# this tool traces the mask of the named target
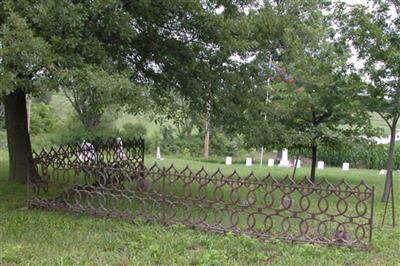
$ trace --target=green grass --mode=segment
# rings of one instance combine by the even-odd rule
[[[377,190],[375,223],[374,224],[373,247],[370,251],[348,248],[325,247],[317,245],[301,244],[296,245],[279,241],[273,242],[261,242],[245,237],[224,236],[200,231],[186,229],[180,226],[165,227],[158,225],[131,224],[127,222],[105,219],[99,219],[84,215],[36,210],[28,210],[24,208],[26,203],[26,186],[6,181],[7,171],[7,161],[0,158],[0,194],[0,265],[131,265],[250,265],[259,264],[294,265],[400,265],[400,231],[398,226],[394,229],[388,226],[380,227],[384,205],[379,200],[383,185],[384,178],[377,175],[377,170],[365,170],[353,169],[345,173],[338,169],[330,168],[317,172],[318,176],[325,176],[334,181],[344,176],[350,183],[357,183],[362,176],[369,185],[375,185]],[[236,168],[243,176],[253,169],[259,176],[270,171],[277,176],[282,176],[291,172],[290,169],[260,167],[256,166],[250,168],[242,165],[226,166],[219,164],[169,158],[158,163],[168,165],[173,162],[178,169],[188,164],[195,169],[199,169],[203,164],[207,170],[213,171],[218,168],[227,173]],[[395,193],[399,196],[399,176],[396,175]],[[300,177],[307,174],[309,169],[301,168],[298,172]],[[398,214],[400,211],[400,199],[397,195],[396,200]],[[154,160],[146,159],[147,164],[152,164]]]

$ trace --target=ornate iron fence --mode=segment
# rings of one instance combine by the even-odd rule
[[[179,171],[172,165],[168,168],[157,166],[145,167],[141,161],[135,165],[117,159],[113,164],[90,163],[72,163],[66,167],[61,162],[49,163],[49,159],[43,151],[35,159],[37,171],[45,182],[32,184],[34,189],[29,201],[31,207],[86,213],[97,216],[119,218],[133,221],[158,222],[166,225],[183,224],[188,227],[223,233],[245,234],[260,239],[282,239],[288,241],[350,246],[367,246],[371,243],[374,199],[374,187],[369,187],[363,182],[352,186],[343,181],[337,184],[332,184],[325,180],[313,185],[307,178],[297,182],[289,177],[279,180],[269,175],[264,178],[257,178],[253,173],[243,178],[235,172],[229,175],[224,174],[219,170],[209,175],[204,169],[194,172],[187,167]],[[63,156],[53,152],[53,158],[64,158]]]

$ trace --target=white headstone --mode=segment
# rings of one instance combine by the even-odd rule
[[[297,167],[295,168],[301,168],[301,160],[297,160]],[[296,160],[295,161],[296,163]]]
[[[121,138],[117,138],[116,141],[117,139],[117,144],[116,153],[118,158],[122,160],[126,160],[127,158],[124,152],[123,147],[123,143]]]
[[[91,161],[95,161],[96,159],[96,155],[94,147],[90,142],[87,142],[84,140],[81,145],[81,151],[78,156],[79,160],[83,162]]]
[[[343,171],[349,171],[349,163],[345,163],[347,162],[343,163],[342,168]]]
[[[232,157],[228,156],[226,158],[225,164],[228,165],[232,165]]]
[[[290,166],[290,162],[288,160],[288,151],[285,147],[282,151],[282,156],[281,160],[279,164],[280,167],[288,167]]]
[[[317,168],[320,169],[324,169],[324,161],[318,161],[317,164]]]
[[[387,170],[386,169],[382,169],[379,171],[379,175],[381,175],[386,176]]]
[[[268,167],[273,167],[274,165],[274,159],[270,158],[269,160],[268,158]]]
[[[156,160],[161,160],[161,156],[160,147],[157,147],[156,154]]]
[[[252,166],[252,158],[248,157],[246,159],[246,166]]]

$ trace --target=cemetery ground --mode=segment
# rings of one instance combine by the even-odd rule
[[[351,184],[358,183],[362,177],[366,183],[376,187],[374,225],[372,247],[368,250],[356,248],[334,247],[306,244],[292,244],[280,241],[263,242],[244,236],[222,235],[187,229],[182,226],[165,227],[158,224],[133,224],[122,221],[95,218],[85,215],[26,209],[26,186],[6,181],[7,171],[6,153],[0,153],[0,265],[74,265],[78,264],[99,265],[212,265],[239,265],[262,264],[285,265],[400,265],[400,227],[380,226],[385,205],[380,201],[384,180],[384,176],[379,176],[377,170],[352,169],[346,173],[337,168],[327,168],[323,170],[317,170],[317,177],[327,177],[332,183],[344,178]],[[199,169],[204,166],[206,170],[211,172],[218,169],[227,174],[235,169],[243,176],[253,170],[257,176],[264,176],[269,171],[278,178],[292,173],[292,169],[259,167],[256,163],[253,167],[247,167],[242,164],[235,164],[231,166],[169,157],[157,163],[168,167],[172,162],[179,170],[188,165],[194,170]],[[399,174],[394,175],[397,216],[397,224],[399,221],[400,204],[399,191]],[[296,175],[299,178],[309,173],[309,167],[299,168]],[[146,165],[155,163],[151,155],[146,155]]]

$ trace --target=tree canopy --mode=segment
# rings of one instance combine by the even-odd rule
[[[371,1],[369,7],[360,5],[346,12],[346,9],[340,13],[342,16],[342,34],[347,37],[348,43],[355,48],[357,57],[364,62],[360,68],[360,74],[363,76],[365,84],[365,103],[372,112],[378,113],[387,124],[390,129],[390,142],[388,151],[387,172],[387,176],[385,184],[385,189],[382,200],[387,201],[389,196],[389,191],[391,184],[391,178],[395,155],[395,138],[398,122],[400,118],[400,19],[400,13],[398,1]]]

